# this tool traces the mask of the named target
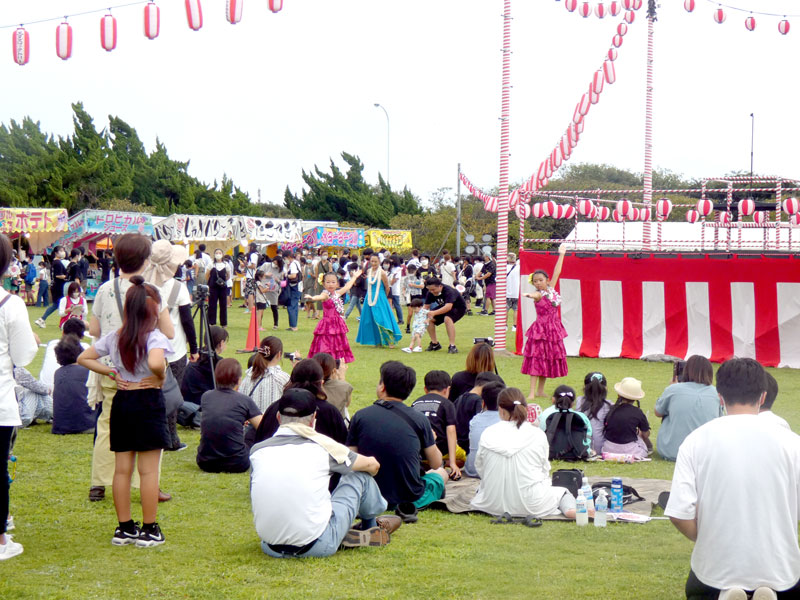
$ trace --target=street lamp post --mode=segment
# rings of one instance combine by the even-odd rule
[[[388,113],[386,109],[379,103],[374,103],[374,107],[382,109],[386,117],[387,123],[387,166],[386,181],[388,185],[390,181],[390,121]]]

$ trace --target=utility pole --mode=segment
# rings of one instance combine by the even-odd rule
[[[460,258],[461,254],[461,231],[462,227],[461,222],[462,222],[461,215],[461,164],[459,162],[458,164],[457,199],[457,204],[456,243],[456,257]]]

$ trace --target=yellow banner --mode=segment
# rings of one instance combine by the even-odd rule
[[[405,230],[383,230],[371,229],[366,232],[365,239],[366,246],[374,249],[378,249],[382,248],[394,250],[408,250],[412,249],[412,232]]]
[[[0,233],[29,233],[52,232],[68,232],[68,215],[66,209],[5,208],[0,208]]]

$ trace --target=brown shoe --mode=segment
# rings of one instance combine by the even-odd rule
[[[159,488],[158,498],[158,502],[166,502],[172,499],[172,497],[170,494],[165,492],[160,489]]]
[[[350,529],[342,542],[342,547],[375,547],[384,546],[388,544],[390,540],[390,536],[388,532],[380,526],[377,526],[366,530]]]
[[[378,526],[386,531],[390,534],[394,533],[398,529],[399,529],[403,522],[401,517],[394,515],[386,515],[382,516],[378,516],[376,519]]]
[[[105,486],[91,486],[89,493],[89,501],[93,502],[100,501],[104,500],[105,496]]]

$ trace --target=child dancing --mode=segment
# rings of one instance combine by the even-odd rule
[[[409,305],[409,322],[413,318],[413,322],[411,331],[412,335],[411,341],[409,347],[401,349],[406,353],[417,352],[422,352],[421,342],[424,335],[427,330],[428,324],[428,318],[429,310],[423,308],[423,299],[419,297],[412,299]]]
[[[312,343],[308,355],[310,359],[317,353],[324,352],[347,363],[355,361],[347,337],[349,330],[343,318],[344,310],[344,305],[341,298],[347,293],[361,274],[359,269],[351,275],[350,281],[344,286],[339,288],[338,276],[332,272],[326,273],[323,280],[323,290],[319,295],[313,296],[306,294],[304,298],[307,302],[322,302],[323,316],[315,329]]]

